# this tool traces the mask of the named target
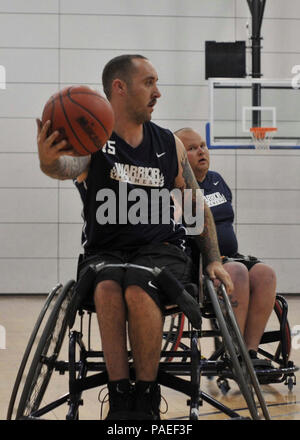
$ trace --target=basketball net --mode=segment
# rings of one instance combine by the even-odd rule
[[[274,135],[278,128],[274,127],[251,127],[250,130],[253,142],[255,149],[260,150],[268,150],[270,149],[270,145]]]

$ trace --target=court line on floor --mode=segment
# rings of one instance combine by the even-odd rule
[[[279,403],[267,404],[267,408],[274,407],[284,406],[300,404],[300,401],[295,401],[293,402],[283,402]],[[201,417],[213,415],[224,414],[224,412],[220,411],[214,411],[212,412],[208,412],[201,414],[200,412],[199,417],[200,418]],[[244,407],[240,408],[233,408],[232,411],[247,411],[248,409],[247,407]],[[183,419],[187,417],[185,416],[181,416],[183,417],[177,417],[176,420]],[[293,413],[289,413],[282,415],[295,414],[300,414],[300,410],[299,412]],[[259,408],[260,408],[259,404],[258,407]],[[274,416],[277,417],[279,416]]]

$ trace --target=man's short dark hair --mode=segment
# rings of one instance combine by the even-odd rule
[[[132,60],[137,59],[142,59],[147,60],[147,58],[141,55],[135,54],[128,54],[124,55],[121,55],[114,58],[109,61],[105,66],[103,70],[102,77],[102,81],[104,92],[109,100],[111,96],[111,86],[114,79],[118,78],[128,83],[130,80],[130,76],[133,72],[135,68],[134,63],[133,65]]]

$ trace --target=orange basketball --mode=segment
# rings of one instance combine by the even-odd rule
[[[114,112],[109,102],[98,92],[86,86],[73,86],[65,88],[51,96],[45,105],[42,116],[43,125],[47,120],[51,121],[50,132],[59,131],[60,135],[56,142],[66,138],[68,143],[67,148],[73,147],[79,155],[88,155],[96,152],[103,147],[112,134],[114,123]]]

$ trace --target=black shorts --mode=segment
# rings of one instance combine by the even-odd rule
[[[102,262],[118,264],[130,263],[151,268],[158,267],[158,268],[167,267],[177,279],[184,285],[192,282],[194,274],[193,264],[191,259],[183,250],[172,244],[164,243],[152,244],[146,245],[138,249],[128,251],[118,250],[114,251],[104,250],[95,255],[88,256],[79,263],[78,270],[78,279],[84,274],[90,264],[98,264]],[[147,292],[162,311],[166,305],[170,304],[166,295],[158,287],[155,282],[155,277],[151,272],[135,268],[105,268],[97,273],[92,294],[97,284],[102,281],[107,280],[112,280],[118,283],[125,293],[126,288],[132,285],[137,285]]]
[[[231,257],[222,257],[222,263],[224,264],[230,262],[240,262],[246,266],[249,272],[251,270],[254,265],[261,262],[260,260],[253,256],[246,256],[238,253]]]

